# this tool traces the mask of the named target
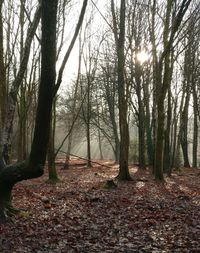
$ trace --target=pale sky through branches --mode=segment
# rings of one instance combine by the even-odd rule
[[[92,13],[93,11],[94,15],[93,13],[92,27],[94,35],[99,32],[100,29],[107,26],[108,28],[108,24],[106,24],[106,6],[110,4],[108,0],[97,0],[99,1],[93,0],[89,0],[88,2],[88,6],[87,8],[83,26],[83,30],[85,29],[85,25],[87,21]],[[70,86],[73,79],[75,79],[77,74],[78,69],[79,51],[79,43],[78,39],[77,39],[68,61],[66,65],[63,77],[63,81],[61,87],[61,92]],[[79,15],[81,7],[82,3],[77,3],[77,6],[81,6],[80,7],[76,9],[76,20],[78,19],[78,15]],[[70,39],[66,41],[66,46],[64,46],[65,51],[70,42],[71,37]],[[66,24],[66,28],[69,25],[71,24]],[[74,28],[76,24],[73,24]],[[71,34],[72,36],[73,32],[73,30]],[[59,69],[59,65],[58,63],[58,67]],[[62,60],[62,56],[61,59],[59,60]],[[64,49],[63,52],[64,54]]]

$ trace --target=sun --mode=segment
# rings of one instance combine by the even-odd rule
[[[136,55],[138,62],[139,60],[140,64],[142,64],[148,61],[150,57],[150,55],[145,51],[144,50],[140,51],[138,54],[137,52],[137,57]]]

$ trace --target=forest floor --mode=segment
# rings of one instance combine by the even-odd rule
[[[169,178],[165,178],[165,183],[156,183],[149,169],[141,171],[135,166],[129,166],[133,181],[127,182],[118,182],[115,189],[106,189],[102,187],[108,179],[113,179],[117,174],[119,168],[110,161],[103,163],[111,168],[96,165],[92,168],[87,168],[73,160],[73,165],[67,170],[61,170],[61,164],[57,163],[58,174],[62,181],[55,185],[45,183],[47,171],[43,177],[18,183],[13,190],[13,203],[15,207],[28,210],[20,213],[16,218],[15,223],[0,225],[0,253],[12,253],[16,252],[25,253],[29,252],[34,253],[70,253],[81,252],[85,253],[106,252],[114,253],[167,252],[200,252],[200,170],[196,169],[183,168]],[[48,199],[51,203],[44,203]]]

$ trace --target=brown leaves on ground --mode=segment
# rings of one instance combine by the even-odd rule
[[[41,178],[27,181],[17,184],[13,192],[13,203],[16,207],[28,210],[17,217],[15,224],[0,225],[0,252],[7,253],[12,253],[16,252],[25,253],[29,252],[36,253],[44,252],[48,253],[93,252],[127,253],[138,252],[200,252],[200,178],[198,169],[184,169],[178,174],[173,174],[171,178],[166,178],[166,182],[162,184],[156,183],[153,179],[150,170],[140,171],[133,166],[129,169],[134,180],[130,182],[119,182],[117,188],[108,190],[102,188],[106,180],[114,178],[118,173],[117,165],[109,169],[96,165],[89,169],[75,165],[68,170],[61,170],[58,165],[58,172],[62,182],[56,185],[45,184],[46,174]]]

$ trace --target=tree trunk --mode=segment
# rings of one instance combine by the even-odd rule
[[[11,196],[12,186],[8,186],[4,184],[1,184],[0,187],[0,222],[4,222],[11,219],[12,213],[10,209],[11,207]]]
[[[163,165],[164,147],[164,126],[165,118],[164,105],[164,101],[161,99],[157,105],[157,112],[158,110],[157,121],[156,137],[155,156],[155,160],[154,164],[155,168],[154,174],[155,172],[155,179],[161,181],[164,179],[163,174]]]
[[[115,163],[119,163],[119,155],[120,151],[119,150],[120,144],[119,140],[118,131],[116,120],[116,110],[115,106],[116,102],[116,89],[115,87],[116,83],[115,76],[113,81],[110,80],[110,78],[112,74],[109,68],[109,66],[108,65],[105,72],[106,78],[105,82],[104,80],[104,85],[106,94],[106,98],[108,106],[109,114],[113,132],[114,144],[114,149]],[[112,87],[110,87],[110,83],[112,83]]]
[[[188,111],[190,96],[190,92],[187,88],[186,94],[186,98],[184,107],[182,115],[182,121],[181,138],[181,145],[183,153],[184,165],[184,167],[190,167],[190,165],[188,153]]]
[[[21,161],[26,159],[26,136],[27,128],[26,123],[27,119],[26,108],[26,84],[25,80],[23,80],[20,87],[19,91],[18,108],[18,115],[19,119],[18,126],[19,130],[18,131],[18,145],[17,149],[18,157],[18,161]],[[24,0],[21,0],[20,15],[20,63],[22,60],[22,58],[24,46],[24,7],[23,9],[24,4]],[[25,77],[24,79],[26,79],[26,74]]]
[[[87,77],[88,84],[87,89],[87,105],[86,126],[86,131],[87,147],[87,157],[88,161],[87,162],[87,166],[88,168],[92,167],[91,158],[91,148],[90,131],[90,126],[91,110],[91,87],[90,76]]]
[[[173,114],[172,123],[171,140],[171,170],[174,166],[176,149],[177,137],[177,126],[178,122],[177,107],[177,102],[178,98],[176,98],[174,103],[173,104]]]
[[[50,126],[50,132],[48,148],[48,152],[47,156],[48,162],[48,173],[49,179],[46,181],[50,183],[55,183],[60,181],[58,177],[56,168],[55,163],[55,137],[56,119],[56,99],[54,99],[52,114]]]
[[[103,153],[102,148],[101,133],[100,129],[101,125],[100,121],[99,112],[100,108],[99,107],[97,94],[96,93],[96,98],[97,114],[97,118],[98,130],[97,128],[98,134],[98,138],[99,154],[99,159],[102,160],[103,160]]]
[[[194,123],[193,130],[193,144],[192,161],[192,165],[195,169],[196,168],[198,167],[197,162],[197,157],[198,153],[197,155],[198,149],[198,106],[197,95],[196,90],[194,85],[193,88],[193,108],[194,118],[193,125]]]
[[[21,115],[19,116],[18,129],[18,140],[17,155],[18,161],[21,161],[26,159],[27,157],[27,117],[26,117],[24,108],[21,108]],[[26,105],[22,104],[24,105],[19,105],[20,107]],[[20,103],[22,103],[21,101]]]
[[[57,2],[56,0],[43,0],[42,3],[42,50],[41,79],[39,87],[38,105],[37,109],[35,129],[29,160],[7,166],[5,164],[1,155],[0,164],[0,202],[1,206],[0,213],[1,220],[5,221],[12,211],[10,207],[11,203],[11,192],[14,185],[18,182],[27,179],[38,177],[42,175],[46,158],[47,149],[49,138],[49,132],[51,115],[51,111],[53,100],[53,90],[55,83],[56,74],[55,70],[56,54],[56,24]]]
[[[154,63],[154,71],[156,88],[157,104],[157,123],[155,152],[155,156],[154,171],[156,180],[163,180],[163,172],[164,138],[164,132],[165,116],[164,105],[167,92],[170,87],[173,67],[173,48],[172,48],[174,40],[184,16],[192,0],[185,0],[181,1],[179,9],[176,14],[172,0],[167,1],[165,16],[164,20],[163,39],[163,50],[158,60],[155,41],[155,16],[152,17],[152,29],[151,34],[153,47]],[[154,16],[156,11],[156,1],[154,0],[153,5],[153,10]]]
[[[183,112],[184,101],[185,95],[185,91],[184,89],[181,100],[179,113],[180,115],[179,123],[179,127],[178,134],[175,132],[177,132],[176,130],[178,123],[178,119],[175,119],[175,123],[174,138],[176,137],[176,143],[174,145],[176,144],[174,153],[174,157],[172,165],[177,169],[180,168],[181,162],[180,145],[181,147],[181,134],[183,125],[182,124],[182,116],[181,116]],[[177,104],[177,100],[175,105],[176,106]],[[177,138],[176,136],[177,135]]]
[[[168,94],[168,105],[167,116],[167,120],[166,129],[164,135],[165,135],[164,146],[164,162],[163,171],[168,174],[169,177],[171,174],[171,154],[170,141],[171,123],[171,110],[172,112],[171,103],[171,91],[169,87]]]
[[[120,140],[120,153],[119,170],[118,179],[121,180],[130,180],[131,178],[129,172],[128,164],[129,150],[129,128],[127,120],[127,115],[128,107],[126,90],[125,83],[124,72],[125,56],[124,52],[125,36],[125,1],[121,0],[120,13],[120,22],[119,37],[117,41],[116,42],[117,53],[118,65],[117,69],[118,73],[118,88],[119,118]],[[116,37],[118,37],[117,35],[116,33]]]
[[[141,90],[142,92],[141,85],[141,70],[138,62],[135,65],[135,75],[136,87],[136,91],[138,102],[138,130],[139,142],[138,140],[139,148],[139,168],[144,169],[145,169],[145,129],[144,104],[143,105]],[[137,62],[137,60],[134,61]]]
[[[154,157],[154,152],[152,136],[152,132],[151,121],[150,113],[149,96],[150,98],[149,89],[149,80],[147,80],[147,82],[143,84],[144,96],[144,104],[146,113],[145,116],[145,125],[147,146],[148,164],[152,166],[153,165]]]

